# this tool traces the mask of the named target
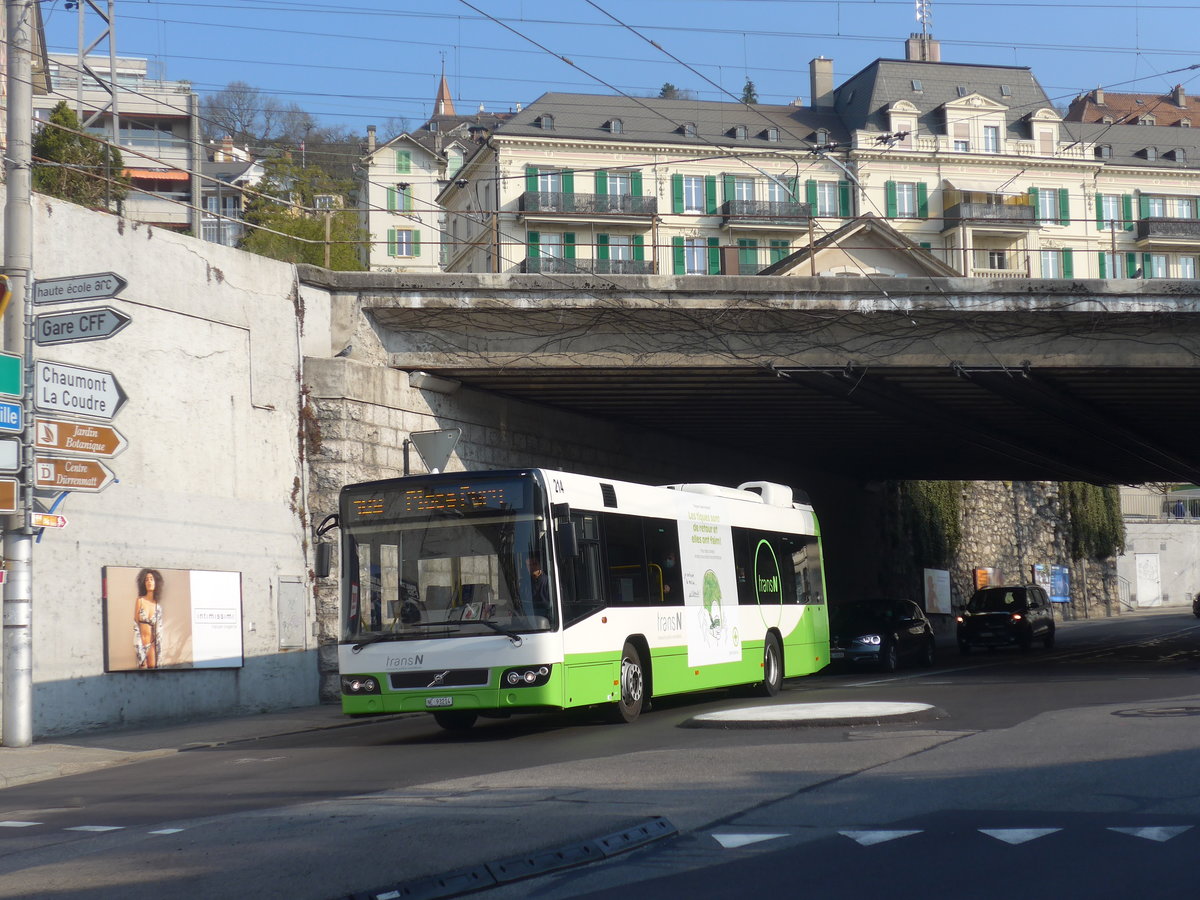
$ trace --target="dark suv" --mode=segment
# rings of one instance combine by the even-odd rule
[[[1051,606],[1044,589],[1036,585],[1000,586],[983,588],[974,593],[957,619],[957,638],[960,652],[967,655],[974,646],[996,647],[1006,645],[1016,645],[1022,650],[1028,650],[1036,640],[1041,640],[1045,649],[1053,648],[1055,640],[1055,626]]]

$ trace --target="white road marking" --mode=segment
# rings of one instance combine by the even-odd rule
[[[149,832],[150,834],[159,835],[168,835],[178,833],[186,830],[182,828],[167,828],[165,829],[154,830]]]
[[[850,831],[844,830],[837,833],[852,839],[862,846],[870,846],[923,832],[920,830],[861,831]]]
[[[1144,827],[1138,828],[1110,827],[1108,830],[1159,842],[1165,842],[1189,830],[1193,826],[1174,826],[1172,827]]]
[[[39,825],[43,823],[34,822],[9,820],[10,821],[0,821],[0,827],[18,828],[29,827]]]
[[[761,842],[787,836],[787,833],[740,833],[736,834],[728,833],[715,833],[711,836],[727,849],[734,849]]]
[[[894,716],[926,711],[933,708],[930,704],[890,702],[822,702],[739,708],[700,714],[694,718],[698,721],[753,721],[757,722],[818,720],[830,718]]]
[[[982,833],[1012,845],[1017,845],[1058,832],[1061,828],[1042,828],[1040,829],[977,829]]]

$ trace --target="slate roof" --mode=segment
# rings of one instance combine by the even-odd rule
[[[830,131],[830,141],[843,142],[850,136],[834,111],[784,105],[756,104],[749,106],[737,102],[650,98],[553,92],[545,94],[503,124],[498,133],[505,136],[569,138],[694,146],[698,143],[759,150],[782,149],[809,149],[814,145],[817,129]],[[553,129],[543,128],[538,122],[546,114],[554,117]],[[768,140],[764,133],[770,126],[778,129],[778,141]],[[745,139],[735,138],[731,132],[738,125],[746,127]],[[686,122],[697,126],[694,137],[682,132]],[[613,133],[607,123],[620,119],[621,133]]]
[[[1119,93],[1108,91],[1093,91],[1077,96],[1071,103],[1065,116],[1066,120],[1091,123],[1103,123],[1104,117],[1110,117],[1114,122],[1124,124],[1136,124],[1139,117],[1149,115],[1154,117],[1157,125],[1144,127],[1177,126],[1182,119],[1188,119],[1191,125],[1200,126],[1200,98],[1187,96],[1179,85],[1175,90],[1166,94]],[[1175,91],[1180,91],[1179,97],[1183,102],[1183,106],[1177,105]]]

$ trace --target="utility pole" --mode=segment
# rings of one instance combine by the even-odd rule
[[[18,511],[3,518],[3,548],[7,569],[3,592],[3,744],[9,747],[28,747],[32,742],[32,532],[30,520],[32,450],[28,438],[31,401],[32,218],[31,189],[33,0],[6,0],[6,37],[8,42],[7,105],[6,122],[8,142],[4,157],[7,191],[4,213],[4,265],[13,297],[0,313],[4,350],[22,356],[24,372],[23,422],[26,430],[21,435],[22,460],[25,467],[24,490],[16,505]]]

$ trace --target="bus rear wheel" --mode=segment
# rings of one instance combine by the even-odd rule
[[[620,693],[613,715],[614,720],[618,722],[631,723],[637,719],[643,710],[645,703],[646,675],[639,649],[632,643],[626,642],[622,651],[620,665]]]
[[[760,694],[767,697],[775,696],[781,691],[783,676],[783,660],[778,638],[772,633],[768,633],[764,643],[763,671],[764,677],[759,689]]]
[[[478,717],[477,713],[473,711],[463,711],[444,711],[432,713],[436,722],[442,728],[448,731],[466,731],[472,728]]]

